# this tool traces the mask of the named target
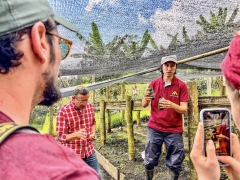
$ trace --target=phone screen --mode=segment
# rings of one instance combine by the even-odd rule
[[[201,119],[204,127],[204,131],[203,136],[204,137],[203,148],[205,154],[207,157],[206,148],[206,143],[211,139],[214,143],[216,151],[216,155],[219,156],[230,156],[232,155],[231,150],[231,115],[229,110],[224,108],[216,108],[212,109],[203,109],[200,113]],[[226,165],[221,163],[220,163],[220,165]]]

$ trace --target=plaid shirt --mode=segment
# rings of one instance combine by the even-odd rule
[[[76,110],[72,101],[71,101],[60,109],[58,112],[56,129],[58,138],[62,145],[63,145],[74,150],[81,158],[86,158],[93,154],[94,152],[94,145],[93,141],[89,141],[88,139],[91,132],[91,126],[95,124],[96,123],[92,104],[88,102],[83,110]],[[85,140],[78,138],[75,139],[69,142],[66,141],[66,137],[68,133],[69,134],[76,132],[80,129],[83,129],[81,128],[85,128],[87,133],[87,139]]]

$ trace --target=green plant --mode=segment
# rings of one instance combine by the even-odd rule
[[[122,126],[122,124],[121,113],[114,113],[116,114],[111,114],[111,128],[114,128]],[[95,111],[96,127],[96,131],[99,132],[100,130],[100,113],[99,111]],[[105,122],[107,126],[107,120],[108,122],[107,115],[105,112],[105,120],[106,118]]]
[[[41,130],[39,131],[43,134],[49,134],[50,120],[49,114],[48,113],[45,117],[45,120]],[[53,117],[53,132],[52,133],[54,134],[51,134],[55,137],[57,135],[56,130],[56,117]]]
[[[204,78],[200,78],[195,82],[197,83],[197,87],[199,95],[202,96],[207,94],[206,90],[207,88],[206,80]]]
[[[111,128],[116,128],[122,126],[122,121],[121,112],[118,110],[114,110],[116,111],[111,112]],[[96,131],[99,132],[100,132],[100,113],[99,111],[95,111],[96,127]],[[146,118],[148,118],[150,114],[150,111],[141,111],[140,116],[141,119]],[[133,111],[133,121],[135,120],[137,116],[136,111]],[[106,121],[105,119],[105,122],[107,126],[107,114],[105,114]]]
[[[34,127],[38,129],[39,130],[41,130],[44,123],[45,116],[49,111],[47,107],[41,106],[36,106],[31,112],[30,116],[30,120],[29,124]]]
[[[150,116],[150,111],[141,111],[140,114],[140,118],[142,118],[140,119],[145,118]],[[137,119],[137,111],[133,111],[133,120]]]

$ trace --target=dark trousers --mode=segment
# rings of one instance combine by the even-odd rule
[[[166,158],[166,164],[170,170],[177,174],[179,174],[181,170],[182,170],[181,165],[185,157],[182,133],[171,133],[161,132],[148,127],[148,131],[146,144],[145,149],[145,157],[144,161],[145,167],[148,171],[154,168],[156,165],[157,167],[159,158],[162,152],[162,143],[165,142],[166,146],[167,155]]]

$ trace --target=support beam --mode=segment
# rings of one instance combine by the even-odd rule
[[[107,132],[110,133],[111,131],[111,112],[109,109],[105,112],[107,112],[108,121],[107,126]],[[106,97],[108,103],[110,100],[110,86],[107,86],[106,89]]]
[[[125,84],[124,82],[122,83],[121,84],[121,99],[124,100],[125,100],[125,95],[126,91]],[[123,127],[126,123],[125,120],[125,110],[121,110],[122,124]]]
[[[199,116],[198,99],[198,92],[196,82],[188,82],[187,84],[189,88],[190,100],[189,104],[188,105],[188,138],[189,150],[191,150],[193,145],[195,135],[199,121]],[[194,167],[191,161],[190,164],[190,177],[189,179],[193,180],[197,180],[197,175]]]
[[[101,145],[105,145],[106,143],[106,131],[105,116],[105,102],[102,100],[100,103],[100,128],[101,136],[100,134],[101,141]]]
[[[132,107],[132,103],[131,96],[127,96],[126,99],[126,115],[127,125],[128,141],[128,148],[129,160],[135,160],[135,155],[134,138],[133,127],[132,116],[132,112],[133,108]]]

